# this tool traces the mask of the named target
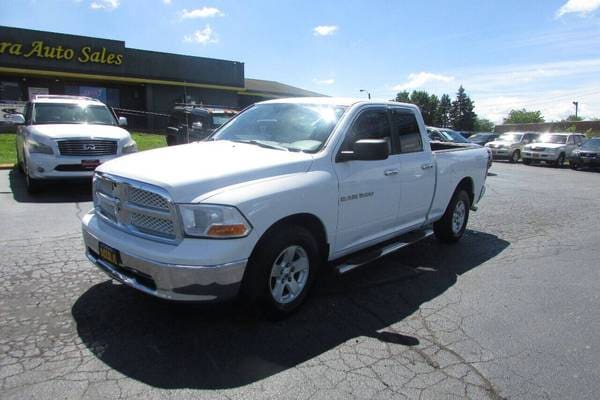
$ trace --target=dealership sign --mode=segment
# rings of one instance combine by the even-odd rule
[[[0,55],[6,55],[28,59],[62,60],[67,61],[75,60],[83,64],[121,65],[123,62],[123,54],[110,51],[103,47],[82,46],[78,48],[67,47],[60,45],[47,45],[44,41],[38,40],[27,44],[4,41],[0,41]]]

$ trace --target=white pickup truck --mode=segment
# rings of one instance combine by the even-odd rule
[[[184,301],[217,301],[243,294],[262,309],[277,315],[284,315],[296,309],[305,299],[320,269],[332,267],[342,274],[434,233],[442,242],[455,242],[463,235],[469,215],[484,194],[489,154],[485,148],[430,142],[418,108],[409,104],[329,98],[296,98],[267,101],[253,105],[227,123],[206,141],[134,154],[102,164],[96,171],[94,182],[94,209],[83,217],[83,233],[88,259],[114,279],[141,291],[164,299]]]

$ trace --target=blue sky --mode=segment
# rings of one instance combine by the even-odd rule
[[[1,0],[0,24],[19,27],[124,40],[128,47],[234,60],[245,62],[246,77],[275,80],[330,95],[361,97],[360,89],[367,89],[377,98],[391,99],[398,90],[423,89],[437,94],[448,93],[453,95],[461,83],[474,100],[478,115],[500,122],[510,109],[523,107],[542,110],[547,120],[563,118],[574,112],[572,101],[579,100],[581,116],[600,117],[600,0],[589,0],[405,1],[218,0]]]

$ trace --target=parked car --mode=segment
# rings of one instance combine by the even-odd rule
[[[573,151],[586,140],[585,135],[578,133],[547,133],[542,135],[534,142],[524,148],[522,155],[523,159],[523,163],[528,165],[534,162],[543,162],[550,163],[558,167],[562,166],[567,158],[570,157]]]
[[[445,142],[464,143],[470,143],[462,134],[458,132],[451,129],[445,128],[431,127],[427,127],[427,132],[429,136],[430,140],[435,141]]]
[[[28,190],[33,193],[39,191],[43,182],[51,180],[79,178],[92,178],[95,168],[104,162],[122,155],[137,152],[137,146],[128,131],[120,127],[128,124],[125,117],[117,118],[107,106],[98,100],[86,97],[54,95],[39,95],[25,105],[25,114],[13,114],[12,119],[17,124],[16,147],[18,165],[25,175]]]
[[[524,146],[536,140],[539,134],[534,132],[508,132],[503,134],[502,134],[496,139],[485,144],[485,146],[491,149],[493,158],[496,159],[502,159],[507,160],[512,163],[518,162],[522,154]]]
[[[496,133],[480,132],[482,133],[477,133],[468,137],[468,141],[483,146],[487,143],[496,140],[500,135]]]
[[[571,168],[576,170],[581,168],[592,167],[600,167],[600,137],[595,137],[586,141],[577,149],[573,150],[571,154],[568,158],[569,162]]]
[[[207,106],[192,104],[178,104],[172,110],[170,114],[167,130],[167,144],[170,146],[188,143],[195,141],[203,140],[235,115],[237,111],[216,106]]]
[[[376,258],[433,234],[442,242],[457,242],[464,233],[469,215],[484,194],[488,154],[482,147],[430,142],[418,107],[409,104],[329,98],[295,98],[266,101],[247,108],[205,141],[144,152],[103,164],[96,172],[93,191],[95,208],[83,217],[83,235],[88,259],[111,277],[142,292],[165,299],[185,301],[216,301],[242,294],[274,315],[284,315],[296,309],[304,300],[320,269],[332,266],[339,273],[345,273]]]

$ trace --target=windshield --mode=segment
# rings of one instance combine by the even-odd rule
[[[565,144],[567,140],[567,136],[565,135],[559,135],[545,134],[540,136],[537,142],[542,143],[544,143]]]
[[[61,103],[36,103],[33,108],[32,119],[32,124],[79,124],[86,123],[91,124],[116,125],[116,122],[112,114],[106,106],[102,105],[96,105]]]
[[[581,149],[592,150],[600,150],[600,138],[592,138],[581,145]]]
[[[346,108],[341,106],[310,104],[269,103],[255,105],[233,119],[213,136],[212,140],[226,140],[248,142],[272,147],[298,151],[315,152],[321,148],[333,130]]]
[[[498,141],[503,141],[513,143],[519,142],[522,140],[523,136],[523,134],[503,134],[505,135],[501,135],[497,140]]]
[[[451,130],[445,130],[447,129],[443,130],[439,130],[448,140],[452,142],[463,143],[469,143],[467,139],[466,139],[459,133],[455,131]]]
[[[230,114],[213,114],[212,116],[213,124],[213,128],[217,128],[221,126],[227,122],[233,116]]]

